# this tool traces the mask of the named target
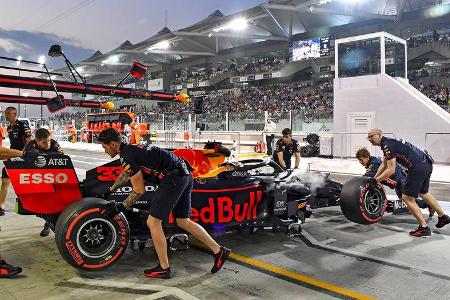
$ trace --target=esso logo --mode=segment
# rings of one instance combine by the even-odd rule
[[[41,174],[42,173],[27,174],[21,173],[19,179],[19,183],[22,184],[49,184],[58,183],[60,184],[68,182],[68,175],[64,173],[59,173],[55,174],[51,173],[47,173]]]

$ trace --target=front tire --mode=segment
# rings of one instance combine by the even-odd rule
[[[128,222],[123,214],[119,214],[111,218],[106,218],[100,214],[107,201],[95,198],[86,198],[74,203],[64,210],[58,219],[55,229],[55,240],[59,251],[63,258],[72,266],[76,268],[91,271],[95,271],[104,269],[117,262],[126,250],[129,240],[130,232]]]
[[[375,187],[371,188],[368,182],[369,178],[367,177],[354,177],[344,184],[341,193],[341,197],[339,202],[342,212],[347,219],[353,222],[361,224],[372,224],[378,222],[383,216],[386,210],[387,204],[387,198],[383,187],[379,184]]]

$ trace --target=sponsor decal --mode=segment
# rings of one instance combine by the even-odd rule
[[[118,189],[113,193],[114,195],[121,194],[127,194],[131,192],[133,190],[131,186],[125,186]],[[145,186],[145,191],[148,192],[153,192],[157,190],[158,188],[158,186]]]
[[[238,171],[234,171],[233,173],[232,171],[232,176],[235,177],[247,177],[248,175],[248,173],[246,172]]]
[[[125,225],[118,215],[117,214],[114,218],[114,219],[117,223],[119,225],[121,234],[120,241],[122,246],[125,246],[126,244],[126,235],[127,237],[126,227]]]
[[[287,205],[284,205],[287,203],[283,201],[278,201],[277,203],[276,201],[276,207],[279,208],[283,208]]]
[[[67,166],[68,162],[68,159],[66,158],[50,158],[47,164],[49,166]]]
[[[37,156],[34,162],[36,166],[37,167],[41,168],[45,166],[46,166],[46,161],[45,157],[41,156]]]
[[[25,160],[22,158],[18,157],[16,158],[12,158],[9,160],[13,161],[17,161],[22,162]]]
[[[65,245],[67,249],[77,265],[80,265],[84,263],[84,261],[72,242],[70,240],[66,242]]]
[[[205,178],[195,178],[195,181],[199,184],[206,184],[206,182],[207,182]]]
[[[262,202],[262,191],[251,191],[248,196],[248,200],[243,203],[237,203],[230,197],[226,196],[208,197],[208,205],[200,209],[192,207],[191,214],[191,220],[195,222],[200,222],[204,224],[212,224],[236,222],[240,222],[250,220],[255,220],[257,216],[257,206]],[[171,212],[169,219],[169,223],[174,223],[174,218]]]
[[[402,200],[398,199],[399,200],[394,200],[394,210],[402,209],[407,208],[407,207],[406,203]]]
[[[28,173],[21,173],[19,176],[19,183],[22,184],[51,184],[58,183],[60,184],[68,182],[69,177],[67,174],[63,173],[56,173],[58,174],[50,173],[43,173],[45,174],[37,173],[32,174]]]
[[[122,166],[101,166],[97,168],[97,172],[98,180],[101,181],[115,181],[120,174],[121,174],[123,169]]]

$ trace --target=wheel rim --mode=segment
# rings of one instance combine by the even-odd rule
[[[90,258],[99,258],[104,256],[110,252],[113,249],[117,239],[117,232],[115,228],[112,223],[108,220],[99,218],[94,219],[90,220],[83,224],[78,231],[77,234],[76,240],[78,248],[83,255]]]
[[[366,192],[364,200],[364,206],[367,213],[374,215],[381,211],[383,204],[383,196],[381,192],[377,189],[370,189]]]

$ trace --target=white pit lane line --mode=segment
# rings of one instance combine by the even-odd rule
[[[175,287],[155,285],[153,284],[138,284],[126,282],[118,281],[106,280],[86,279],[74,277],[66,282],[73,283],[83,285],[99,287],[114,288],[114,289],[119,288],[133,289],[143,291],[155,292],[150,295],[146,296],[137,297],[134,299],[159,299],[168,296],[174,296],[180,299],[193,300],[199,300],[199,299],[187,293],[180,289]]]

